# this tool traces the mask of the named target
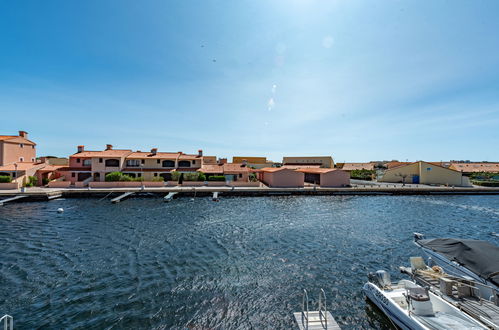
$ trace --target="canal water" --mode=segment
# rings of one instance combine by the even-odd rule
[[[313,196],[226,198],[216,203],[207,198],[180,198],[165,204],[160,198],[132,198],[114,206],[109,200],[87,199],[71,199],[46,202],[8,204],[0,209],[0,313],[13,315],[16,329],[43,328],[73,328],[116,329],[127,328],[168,329],[295,329],[292,313],[301,310],[301,290],[307,288],[314,308],[320,288],[325,289],[328,307],[344,329],[388,329],[391,324],[366,302],[361,290],[368,272],[383,269],[390,270],[393,281],[402,278],[397,269],[401,264],[408,264],[408,257],[422,254],[412,243],[412,232],[417,231],[428,235],[482,239],[499,244],[497,237],[490,233],[499,232],[499,196]],[[66,210],[61,215],[56,212],[60,206]]]

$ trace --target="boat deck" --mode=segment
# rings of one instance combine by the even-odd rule
[[[423,285],[430,286],[431,290],[438,293],[447,301],[456,307],[488,326],[494,329],[499,329],[499,307],[493,302],[475,297],[471,296],[462,296],[454,286],[453,287],[450,295],[443,293],[440,289],[440,279],[444,278],[450,281],[462,282],[464,280],[447,274],[443,274],[429,271],[420,271],[412,272],[409,267],[402,271],[409,272],[419,284]]]

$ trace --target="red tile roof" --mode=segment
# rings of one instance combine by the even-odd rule
[[[123,157],[128,155],[132,153],[132,150],[126,149],[110,149],[112,150],[96,151],[85,151],[71,155],[70,157],[79,158],[87,158],[98,157],[102,158],[109,157]]]
[[[452,163],[450,167],[449,168],[462,172],[470,173],[485,172],[499,173],[499,163]]]
[[[23,140],[23,142],[22,143],[35,145],[37,144],[21,136],[4,135],[0,135],[0,141],[6,141],[17,138]]]
[[[167,152],[158,152],[154,154],[150,152],[142,152],[136,151],[138,152],[133,152],[125,157],[128,159],[143,159],[147,158],[156,159],[176,159],[179,155],[179,153]]]
[[[344,163],[343,167],[341,169],[346,171],[359,170],[365,169],[366,170],[374,170],[374,164],[372,163]]]

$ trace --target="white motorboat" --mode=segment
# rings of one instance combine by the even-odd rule
[[[425,254],[437,265],[443,268],[445,272],[451,275],[468,278],[492,288],[492,290],[482,292],[484,299],[495,300],[495,295],[499,295],[499,247],[486,241],[463,239],[442,238],[428,239],[424,239],[424,235],[418,233],[414,233],[414,241],[417,246],[421,247]]]
[[[433,293],[411,281],[405,280],[401,280],[397,285],[392,285],[389,274],[385,271],[381,270],[374,274],[370,274],[368,282],[364,285],[363,289],[367,297],[374,303],[398,326],[403,329],[412,330],[453,330],[476,329],[489,329]]]

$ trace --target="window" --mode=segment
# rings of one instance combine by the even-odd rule
[[[141,177],[142,175],[142,173],[137,173],[137,177]]]
[[[240,178],[242,178],[242,174],[240,172],[239,177]]]
[[[21,143],[20,146],[20,148],[23,148],[24,146],[25,145]]]
[[[162,163],[162,167],[175,167],[175,162],[171,160],[164,160]]]
[[[24,160],[24,158],[22,157],[20,157],[20,162],[23,162]]]
[[[154,173],[154,177],[157,177],[158,175],[158,173]]]
[[[139,167],[141,163],[142,162],[138,159],[129,159],[131,160],[127,160],[126,165],[128,167]]]
[[[99,163],[102,163],[103,161],[103,159],[101,158],[99,158]]]
[[[77,163],[80,163],[81,161],[80,157],[79,159],[78,157],[76,160]]]
[[[72,177],[75,177],[75,173],[73,171],[71,174]]]
[[[35,149],[35,146],[33,144],[32,147],[31,145],[32,149]]]
[[[31,161],[34,162],[35,162],[35,158],[31,158]]]
[[[193,165],[196,164],[196,160],[193,160],[192,163]]]
[[[143,164],[145,164],[145,159],[142,159],[141,162]]]
[[[191,164],[190,161],[180,161],[179,163],[179,167],[190,167]]]
[[[83,166],[91,166],[91,161],[92,163],[91,159],[86,159],[84,160],[83,161]]]
[[[120,165],[120,161],[117,159],[109,159],[105,160],[105,166],[108,167],[119,167]]]
[[[160,164],[161,162],[161,160],[159,159],[157,159],[157,164]]]

